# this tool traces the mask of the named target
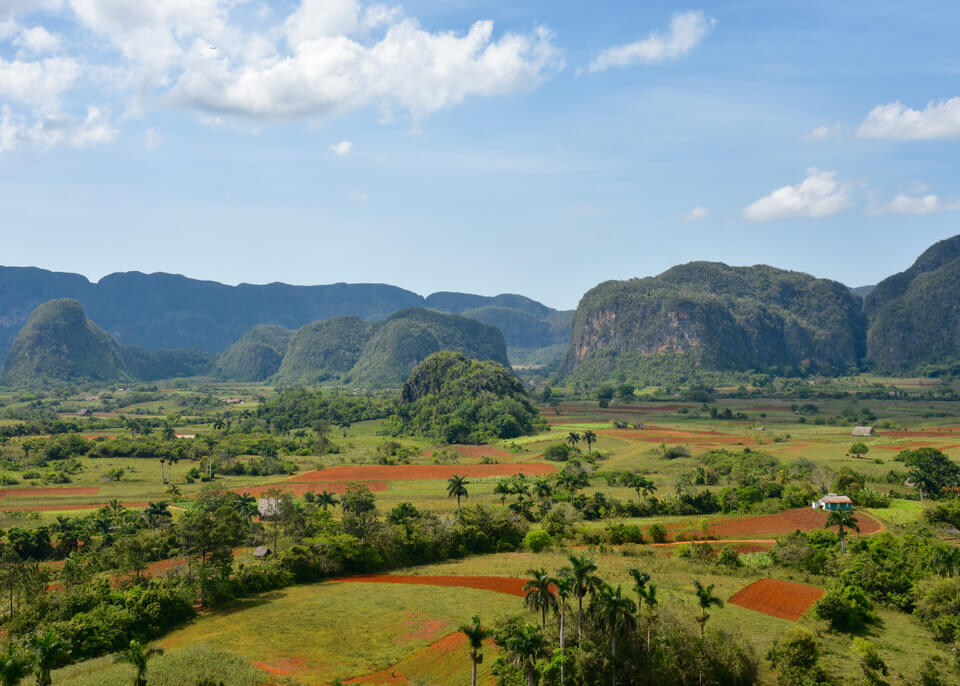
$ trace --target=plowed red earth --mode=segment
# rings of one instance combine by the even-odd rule
[[[800,619],[818,599],[825,594],[824,589],[775,579],[761,579],[740,590],[729,599],[729,603],[779,618],[794,621]]]
[[[542,475],[558,471],[554,465],[543,463],[518,463],[514,464],[429,465],[379,465],[357,466],[336,466],[308,472],[296,476],[288,481],[307,483],[320,483],[334,481],[376,480],[391,481],[434,480],[443,480],[455,475],[477,478],[499,476],[510,476],[522,473],[528,475]]]
[[[768,515],[714,521],[708,523],[709,532],[713,538],[752,537],[787,534],[799,529],[805,531],[823,528],[827,517],[827,512],[810,508],[797,508]],[[861,534],[871,534],[882,530],[881,524],[863,512],[856,512],[856,516]],[[672,530],[685,528],[687,524],[677,524],[667,527]]]
[[[261,496],[270,490],[277,489],[297,497],[302,497],[308,490],[317,493],[325,490],[337,494],[344,494],[347,485],[352,482],[344,481],[320,482],[311,482],[293,483],[289,481],[285,482],[242,488],[230,489],[237,494],[247,493],[253,496]],[[362,481],[371,491],[378,492],[386,491],[388,486],[387,481]]]
[[[491,591],[519,596],[524,596],[523,585],[527,582],[523,579],[506,577],[486,576],[429,576],[378,574],[370,574],[336,578],[330,579],[331,582],[354,583],[378,583],[420,585],[469,588]]]
[[[65,487],[61,488],[24,488],[4,489],[0,490],[0,497],[31,496],[80,496],[97,495],[100,491],[100,487]]]

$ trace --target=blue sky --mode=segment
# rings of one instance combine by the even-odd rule
[[[425,294],[438,290],[523,293],[559,308],[572,308],[586,290],[604,280],[655,274],[677,263],[703,258],[738,264],[768,263],[862,286],[904,269],[932,242],[959,233],[960,50],[955,46],[960,4],[937,2],[608,2],[488,2],[411,0],[398,5],[344,0],[152,0],[0,0],[0,221],[4,263],[79,272],[95,279],[117,270],[165,271],[233,283],[386,282]]]

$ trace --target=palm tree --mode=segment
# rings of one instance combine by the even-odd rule
[[[478,615],[474,615],[471,620],[471,624],[465,624],[460,626],[459,631],[466,635],[470,648],[470,655],[472,663],[472,686],[477,686],[477,667],[483,660],[482,650],[483,646],[483,641],[491,636],[491,632],[482,627],[480,619]]]
[[[305,429],[299,429],[293,432],[293,437],[297,439],[298,443],[298,449],[302,448],[303,439],[309,435]]]
[[[27,647],[32,656],[33,671],[36,677],[37,686],[49,686],[51,682],[51,671],[67,658],[70,652],[70,642],[62,639],[51,629],[47,629],[44,633],[36,633],[27,640]]]
[[[645,587],[650,580],[650,575],[637,569],[633,568],[627,571],[634,580],[633,590],[638,596],[638,606],[643,600]]]
[[[641,487],[641,491],[643,498],[642,503],[644,508],[646,508],[647,496],[657,491],[657,488],[654,484],[652,480],[644,478],[644,483]]]
[[[144,517],[150,526],[154,528],[160,528],[162,522],[172,517],[172,516],[165,501],[159,501],[157,502],[150,502],[144,512]]]
[[[622,591],[619,585],[614,590],[609,584],[602,584],[590,606],[590,612],[595,615],[601,628],[610,635],[610,652],[612,667],[612,685],[616,686],[616,636],[636,627],[636,607],[633,601],[622,596]]]
[[[552,488],[549,482],[540,476],[533,482],[533,491],[537,496],[541,503],[552,494]]]
[[[657,584],[651,581],[646,584],[644,588],[638,591],[641,600],[647,610],[647,649],[649,653],[651,643],[651,632],[654,616],[654,607],[658,604],[657,593]]]
[[[595,590],[601,582],[594,573],[598,570],[592,559],[585,553],[567,556],[571,566],[569,572],[574,581],[574,591],[578,601],[578,619],[577,623],[578,639],[582,640],[583,599],[586,594]]]
[[[123,663],[132,665],[137,671],[134,686],[146,686],[147,682],[146,677],[147,667],[147,663],[152,657],[162,655],[164,650],[157,648],[151,648],[144,650],[140,642],[136,640],[131,640],[128,649],[120,652],[114,658],[114,663]]]
[[[597,436],[592,430],[588,430],[583,433],[582,439],[586,443],[587,447],[587,454],[591,453],[591,445],[597,441]]]
[[[447,489],[448,497],[457,497],[457,511],[459,516],[461,510],[461,497],[468,497],[468,492],[466,487],[470,482],[464,477],[454,474],[448,480],[448,487]]]
[[[13,642],[8,642],[5,646],[4,650],[0,653],[0,686],[16,686],[30,673],[31,661],[27,655],[17,648]]]
[[[576,449],[581,441],[581,435],[577,432],[571,430],[565,440],[570,446]]]
[[[857,519],[850,510],[834,510],[827,517],[824,527],[829,528],[836,525],[841,542],[842,554],[845,555],[845,543],[846,529],[851,529],[860,532]]]
[[[529,624],[524,624],[513,628],[505,638],[504,645],[513,655],[513,662],[518,666],[523,666],[528,686],[534,686],[536,678],[536,661],[547,652],[548,643],[539,627]]]
[[[565,569],[560,571],[557,577],[553,578],[551,582],[556,589],[557,601],[557,606],[560,617],[560,626],[559,637],[561,657],[565,657],[565,619],[567,604],[567,600],[575,591],[575,583],[570,569]],[[564,684],[564,662],[561,660],[560,671],[560,678],[561,686]]]
[[[170,483],[164,491],[174,500],[178,500],[181,496],[181,492],[179,488],[176,484]]]
[[[326,510],[330,507],[336,506],[340,502],[334,493],[325,490],[315,496],[315,501],[322,509]]]
[[[166,463],[166,459],[161,457],[159,461],[161,465],[161,478],[162,484],[166,484],[167,479],[166,476],[165,467]]]
[[[525,583],[522,589],[525,593],[524,604],[532,610],[541,612],[541,629],[545,632],[547,610],[557,609],[557,600],[551,587],[552,580],[544,568],[540,569],[529,569],[528,573],[532,578]]]
[[[511,495],[513,490],[510,482],[504,479],[498,481],[493,490],[494,494],[500,495],[501,505],[505,505],[505,501],[508,495]]]
[[[713,590],[716,584],[711,584],[705,587],[699,580],[694,580],[693,582],[701,611],[701,615],[696,620],[700,625],[702,638],[704,635],[706,621],[710,618],[706,611],[712,606],[723,607],[723,601],[718,597],[713,595]]]

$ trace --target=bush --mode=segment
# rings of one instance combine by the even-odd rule
[[[648,532],[651,538],[654,543],[665,543],[667,540],[667,529],[661,524],[652,524],[649,529]]]
[[[718,564],[730,568],[737,568],[743,566],[743,563],[740,558],[740,554],[735,550],[731,548],[724,548],[722,551],[717,560]]]
[[[862,630],[868,622],[873,621],[874,617],[871,605],[862,589],[852,586],[831,588],[816,604],[815,611],[817,618],[829,621],[831,630],[843,632],[854,632]]]
[[[794,627],[772,646],[767,656],[777,673],[780,686],[816,686],[827,681],[824,671],[818,666],[819,650],[815,636],[810,630],[803,627]]]
[[[523,541],[525,547],[534,553],[539,553],[548,548],[552,547],[554,542],[550,534],[542,530],[532,530],[526,534]]]

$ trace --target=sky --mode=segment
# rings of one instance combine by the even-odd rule
[[[584,292],[604,280],[649,276],[691,259],[773,265],[860,286],[903,270],[930,244],[960,232],[960,50],[956,41],[960,4],[921,0],[660,2],[421,0],[383,4],[343,0],[0,0],[0,263],[82,273],[93,280],[115,271],[171,272],[229,283],[386,282],[424,294],[442,290],[525,294],[556,308],[574,308]]]

